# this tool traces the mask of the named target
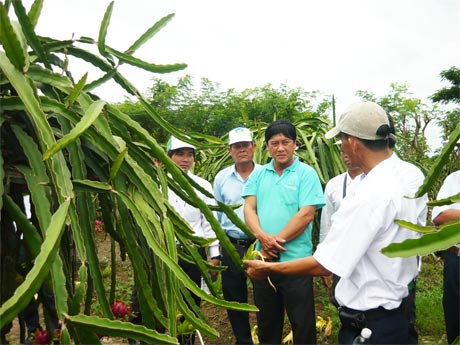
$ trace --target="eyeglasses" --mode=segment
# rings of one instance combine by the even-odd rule
[[[268,146],[273,147],[271,148],[276,148],[280,146],[280,145],[284,147],[291,145],[294,141],[290,139],[285,139],[287,140],[277,141],[270,141],[268,142]]]

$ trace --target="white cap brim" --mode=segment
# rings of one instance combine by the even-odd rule
[[[325,134],[325,138],[327,139],[331,139],[339,135],[341,131],[336,127],[334,127]]]

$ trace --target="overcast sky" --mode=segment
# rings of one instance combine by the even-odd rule
[[[381,96],[387,93],[391,82],[406,82],[416,97],[424,99],[445,85],[440,79],[439,72],[452,66],[460,67],[460,0],[454,0],[276,0],[234,0],[230,1],[208,0],[116,0],[106,40],[107,44],[121,51],[126,49],[153,24],[166,15],[175,13],[174,19],[134,55],[152,63],[165,64],[183,62],[189,64],[185,70],[168,75],[156,75],[130,67],[122,67],[121,72],[143,93],[150,86],[152,77],[159,77],[173,83],[181,76],[190,73],[196,83],[203,77],[220,84],[223,89],[232,88],[239,90],[272,84],[275,88],[284,83],[292,88],[301,87],[307,91],[317,90],[336,96],[338,113],[353,100],[357,90],[367,90]],[[104,0],[45,0],[37,30],[37,34],[58,38],[89,36],[97,39],[99,26],[109,2]],[[123,101],[124,91],[113,83],[97,92],[104,99],[110,101]],[[71,65],[70,69],[82,74],[88,70],[86,66],[81,69]],[[32,1],[27,0],[23,2],[28,9]],[[89,80],[97,78],[90,73]]]

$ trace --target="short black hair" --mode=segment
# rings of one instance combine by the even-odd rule
[[[268,140],[275,135],[280,134],[282,134],[291,139],[295,141],[296,141],[296,129],[294,125],[289,121],[285,119],[281,119],[273,122],[268,126],[265,132],[265,142],[268,143]]]

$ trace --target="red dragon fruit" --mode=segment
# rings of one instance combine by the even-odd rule
[[[50,339],[47,331],[45,330],[38,330],[37,328],[37,330],[34,334],[33,344],[42,345],[46,345],[50,343]]]
[[[116,301],[112,304],[111,309],[111,310],[113,314],[116,318],[125,318],[125,316],[129,316],[131,313],[130,308],[120,301]]]
[[[102,232],[102,226],[103,224],[101,220],[97,219],[95,221],[95,232],[98,233]]]

